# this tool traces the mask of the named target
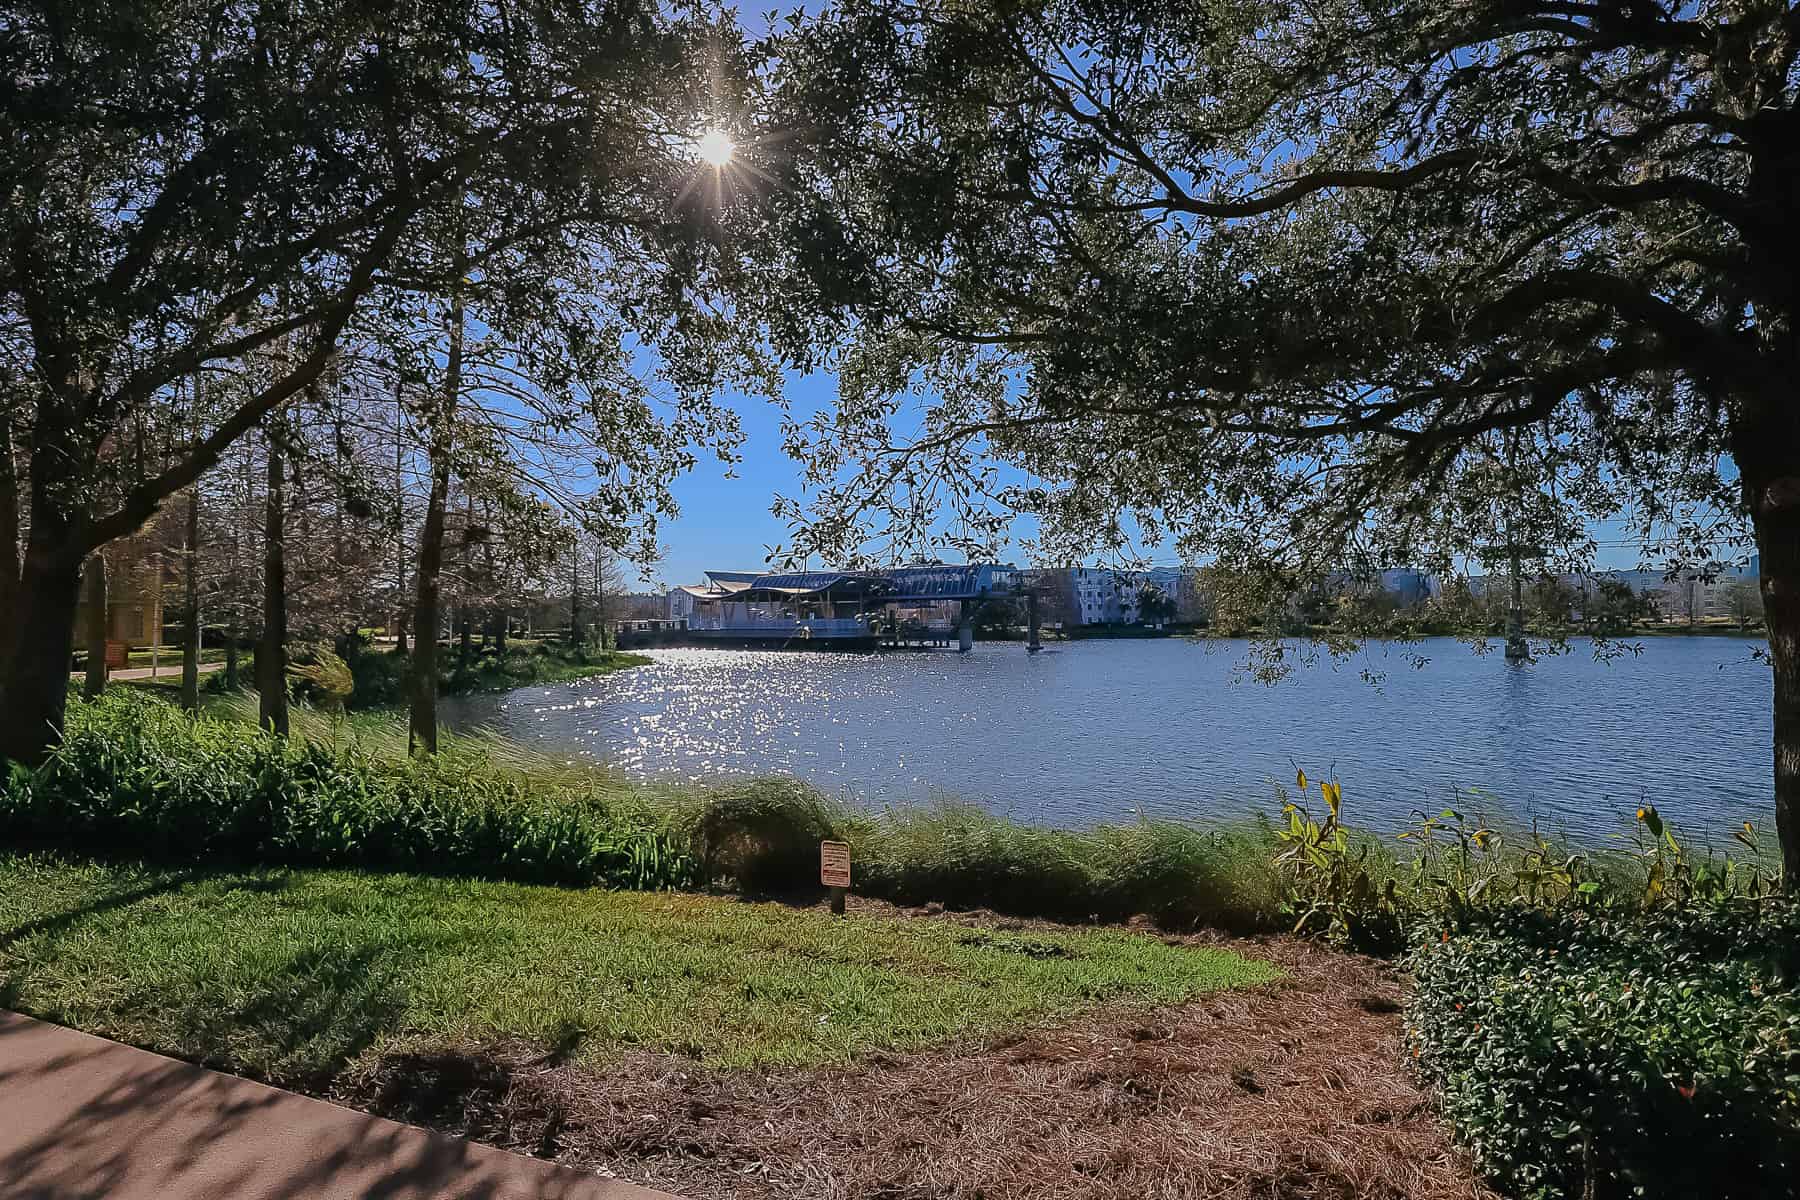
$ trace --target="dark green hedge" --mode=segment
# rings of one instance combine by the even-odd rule
[[[1408,1035],[1424,1076],[1441,1088],[1446,1113],[1495,1184],[1520,1197],[1796,1197],[1800,1188],[1800,908],[1774,901],[1738,902],[1623,915],[1579,911],[1548,914],[1518,906],[1471,914],[1429,939],[1413,956],[1418,991],[1409,1013]]]

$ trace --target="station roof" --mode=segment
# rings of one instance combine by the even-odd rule
[[[860,572],[802,572],[765,575],[756,579],[741,595],[746,599],[786,599],[835,593],[848,596],[884,596],[893,589],[891,582],[880,573]]]

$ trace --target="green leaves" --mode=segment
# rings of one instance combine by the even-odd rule
[[[1786,10],[1701,2],[1644,22],[1520,17],[1494,6],[1033,4],[1006,9],[941,0],[847,0],[777,41],[779,123],[809,132],[798,191],[833,231],[832,253],[800,256],[783,300],[842,318],[849,355],[879,361],[793,449],[836,484],[788,515],[803,523],[794,552],[849,553],[963,535],[999,543],[1013,517],[1031,518],[1043,559],[1081,560],[1161,542],[1191,559],[1300,577],[1280,599],[1353,562],[1416,563],[1443,572],[1499,541],[1553,546],[1556,571],[1591,562],[1590,522],[1615,516],[1675,560],[1725,535],[1715,518],[1743,515],[1735,473],[1723,467],[1731,408],[1706,399],[1717,371],[1753,370],[1764,329],[1789,328],[1792,298],[1751,279],[1757,238],[1773,256],[1781,240],[1741,218],[1755,151],[1738,124],[1770,95],[1791,93]],[[1581,607],[1594,631],[1628,628],[1638,602],[1618,594]],[[1391,634],[1387,613],[1345,612],[1346,633]],[[981,487],[996,461],[1033,479],[1004,493]],[[1566,627],[1571,606],[1548,594],[1532,606]],[[1730,341],[1699,335],[1729,311]]]
[[[1738,903],[1640,915],[1546,914],[1514,906],[1467,915],[1455,937],[1423,943],[1411,958],[1418,986],[1407,1016],[1407,1039],[1423,1074],[1441,1089],[1446,1113],[1496,1184],[1509,1194],[1527,1197],[1580,1196],[1592,1177],[1601,1195],[1795,1196],[1793,1168],[1800,1160],[1800,1095],[1791,1076],[1800,1066],[1800,994],[1795,987],[1800,912],[1790,905]]]
[[[278,864],[368,867],[507,878],[519,881],[652,889],[684,887],[697,877],[694,862],[669,834],[644,822],[617,816],[574,781],[541,782],[489,762],[478,752],[448,752],[427,760],[395,762],[348,742],[333,745],[273,739],[237,722],[188,717],[166,704],[117,690],[93,705],[75,705],[68,736],[47,765],[37,772],[14,771],[0,797],[0,830],[13,835],[120,848],[180,861],[232,858]]]

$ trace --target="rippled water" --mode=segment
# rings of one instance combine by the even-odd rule
[[[1344,666],[1311,666],[1273,688],[1242,677],[1243,644],[1172,641],[1077,641],[1031,657],[1017,644],[982,644],[970,656],[941,652],[870,655],[694,650],[653,651],[654,665],[582,682],[533,688],[448,705],[447,719],[461,727],[488,725],[516,739],[611,762],[637,775],[702,779],[728,774],[792,773],[866,803],[915,802],[950,793],[1022,819],[1065,826],[1129,818],[1137,813],[1184,818],[1235,816],[1268,803],[1272,779],[1292,777],[1294,760],[1315,776],[1335,766],[1354,820],[1391,828],[1420,806],[1442,807],[1454,788],[1464,789],[1463,806],[1588,836],[1617,830],[1622,815],[1646,796],[1699,833],[1769,816],[1771,714],[1767,668],[1751,659],[1752,642],[1725,638],[1647,639],[1641,656],[1597,663],[1585,649],[1516,666],[1449,640],[1366,654]],[[1385,676],[1377,687],[1362,679],[1364,668]],[[1423,653],[1430,662],[1415,669],[1407,653]],[[1496,799],[1468,798],[1473,785]]]

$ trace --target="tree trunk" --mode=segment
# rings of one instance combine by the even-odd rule
[[[7,660],[4,691],[0,698],[0,758],[32,766],[40,764],[61,735],[69,686],[69,664],[81,578],[80,566],[68,566],[27,551],[15,616],[13,643]]]
[[[503,606],[498,612],[494,624],[494,642],[497,655],[503,658],[507,652],[508,612]]]
[[[85,595],[87,608],[86,651],[86,672],[83,694],[86,699],[93,700],[102,695],[107,679],[108,587],[107,566],[103,553],[96,552],[89,558],[85,573]]]
[[[434,755],[437,749],[437,637],[440,621],[440,590],[445,521],[451,466],[451,441],[461,385],[464,311],[460,296],[452,297],[449,344],[444,387],[438,418],[430,432],[431,487],[419,544],[411,685],[412,695],[409,730],[409,750]]]
[[[286,650],[287,628],[285,562],[285,467],[278,433],[272,427],[269,435],[265,525],[263,632],[256,659],[259,696],[259,722],[261,727],[283,738],[289,733],[286,673]]]
[[[468,605],[464,603],[458,606],[458,625],[459,647],[458,656],[459,666],[467,667],[472,657],[472,618]]]
[[[236,691],[239,685],[239,651],[237,630],[232,629],[227,635],[224,651],[225,655],[224,670],[225,688],[229,691]]]
[[[571,609],[569,647],[572,650],[582,645],[580,600],[579,589],[580,559],[579,543],[572,555],[571,595]]]
[[[414,642],[411,669],[412,696],[409,735],[409,749],[430,754],[437,751],[436,701],[440,583],[446,505],[450,467],[448,453],[434,449],[431,455],[432,469],[431,491],[419,540],[419,558],[416,573],[416,598],[413,622]]]
[[[1773,750],[1775,816],[1785,883],[1790,892],[1800,886],[1800,476],[1794,464],[1800,463],[1800,413],[1789,405],[1769,404],[1734,421],[1733,450],[1760,557],[1760,584],[1772,671],[1774,731]]]
[[[196,484],[189,492],[184,552],[184,616],[181,705],[192,713],[199,708],[199,670],[201,627],[198,568],[199,512],[199,490]]]
[[[0,414],[0,631],[11,629],[20,585],[19,509],[20,493],[10,414]]]
[[[597,649],[603,653],[609,649],[607,637],[607,618],[604,573],[604,552],[597,549],[595,559],[595,600],[597,631]]]
[[[29,529],[11,627],[0,632],[9,637],[0,684],[0,758],[32,766],[40,764],[58,741],[63,725],[70,678],[70,664],[82,578],[82,553],[74,549],[75,530],[52,496],[54,490],[47,461],[33,460]],[[104,632],[102,628],[101,663],[104,670]]]
[[[395,560],[396,578],[395,653],[404,658],[408,652],[408,639],[407,635],[408,607],[403,601],[406,591],[406,565],[404,447],[405,413],[402,377],[396,374],[395,393],[396,418],[395,437],[395,474],[396,531]]]

